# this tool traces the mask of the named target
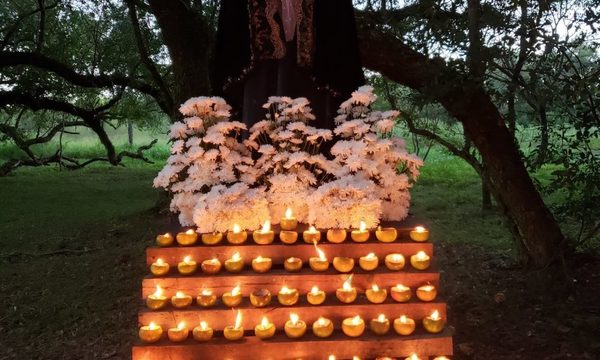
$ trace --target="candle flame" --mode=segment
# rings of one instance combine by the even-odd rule
[[[394,262],[398,262],[402,261],[402,255],[400,254],[392,254],[391,256],[391,260]]]
[[[232,257],[231,260],[236,261],[242,260],[241,259],[241,257],[239,252],[235,252]]]
[[[183,260],[184,263],[190,263],[191,261],[191,256],[189,255],[187,256],[185,256]]]
[[[308,231],[310,233],[317,233],[317,231],[315,227],[311,225]]]
[[[343,290],[348,291],[352,290],[351,281],[352,283],[353,274],[352,274],[344,281],[343,286]]]
[[[154,330],[158,328],[158,326],[153,322],[151,322],[148,326],[148,327],[150,330]]]
[[[183,292],[179,291],[177,291],[175,297],[177,298],[181,298],[185,297],[185,294]]]
[[[237,312],[234,328],[237,329],[241,328],[242,317],[241,312],[239,309]]]
[[[319,326],[323,326],[327,325],[327,319],[323,318],[324,317],[319,317],[317,321],[317,323]]]
[[[177,329],[180,330],[181,330],[185,329],[186,325],[187,324],[183,321],[182,321],[177,325]]]
[[[318,285],[317,287],[316,285],[311,288],[311,293],[315,295],[318,294],[319,290]]]
[[[280,293],[285,294],[289,294],[293,292],[291,291],[293,290],[289,289],[285,284],[280,291]]]
[[[410,290],[410,288],[406,286],[405,286],[402,284],[397,284],[395,287],[397,291],[405,291]]]
[[[269,322],[266,316],[264,316],[261,321],[261,325],[264,329],[265,328],[269,325]]]
[[[336,360],[336,359],[335,355],[329,355],[328,360]]]
[[[164,237],[171,237],[171,234],[168,232],[162,235]]]
[[[353,356],[353,360],[362,360],[357,356]]]
[[[202,330],[206,330],[208,329],[208,325],[207,325],[206,321],[201,321],[200,324],[200,326]]]
[[[416,228],[415,226],[415,231],[419,233],[425,232],[427,230],[422,226],[417,226]]]
[[[162,258],[158,258],[156,261],[156,264],[160,266],[164,265],[164,262]]]
[[[241,232],[241,228],[236,222],[233,227],[233,233],[237,233],[236,234]]]
[[[402,315],[400,318],[400,322],[404,324],[406,324],[408,322],[407,319],[406,315]]]
[[[417,260],[425,260],[429,259],[429,256],[423,251],[419,251],[416,255]]]
[[[377,258],[375,254],[374,253],[371,253],[367,254],[365,258],[368,260],[375,260]]]
[[[323,251],[322,250],[318,248],[317,243],[315,240],[313,243],[316,251],[318,254],[320,260],[323,261],[327,260],[327,259]]]
[[[411,353],[410,360],[420,360],[418,356],[414,353],[412,355]]]
[[[423,291],[432,291],[436,288],[432,285],[424,285],[419,288],[419,289]]]
[[[212,295],[212,290],[210,289],[203,289],[201,293],[201,294],[205,296],[209,296]]]
[[[241,293],[241,290],[239,285],[237,285],[232,289],[231,294],[232,296],[236,296]]]
[[[162,296],[163,292],[162,288],[158,285],[157,284],[156,289],[153,295],[158,297],[161,296]]]
[[[185,234],[190,235],[194,234],[194,230],[192,229],[190,229],[186,231]]]
[[[359,325],[362,319],[361,318],[359,315],[357,315],[351,319],[351,323],[354,325]]]
[[[438,311],[439,310],[435,310],[430,316],[431,319],[434,320],[438,320],[440,319],[440,315]]]
[[[361,231],[365,231],[366,229],[366,223],[364,221],[360,221],[360,223],[359,230]]]
[[[266,220],[263,225],[261,231],[261,233],[266,233],[270,231],[270,229],[271,225],[269,220]]]
[[[379,314],[378,318],[376,319],[380,322],[384,322],[386,319],[385,315],[383,314]]]
[[[291,208],[287,208],[285,214],[285,218],[287,219],[291,219],[293,214]]]
[[[299,317],[296,313],[290,313],[290,320],[293,325],[296,325],[298,323]]]
[[[219,260],[217,258],[213,258],[209,260],[210,263],[215,265],[219,263]]]
[[[377,284],[373,284],[372,286],[372,290],[374,291],[378,291],[380,290]]]

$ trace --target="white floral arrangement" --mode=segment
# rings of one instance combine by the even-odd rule
[[[371,106],[377,97],[370,86],[363,86],[353,93],[351,98],[339,107],[334,133],[339,138],[330,151],[334,158],[330,160],[320,152],[321,145],[334,137],[330,130],[315,128],[307,124],[315,118],[306,98],[270,97],[264,107],[267,112],[264,120],[258,122],[249,129],[248,138],[242,142],[242,133],[247,130],[245,124],[230,120],[230,107],[223,99],[216,97],[200,97],[188,99],[179,109],[185,118],[171,126],[172,151],[166,165],[154,180],[154,186],[164,188],[172,194],[171,210],[179,214],[180,223],[185,226],[196,224],[199,232],[228,231],[236,224],[247,230],[257,230],[266,219],[277,225],[288,207],[293,209],[294,215],[300,222],[306,222],[319,228],[358,228],[362,220],[369,227],[377,226],[381,220],[401,220],[407,216],[410,199],[409,189],[417,177],[422,161],[414,155],[407,152],[403,140],[391,136],[398,111],[372,111]]]

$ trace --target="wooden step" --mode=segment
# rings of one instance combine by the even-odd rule
[[[419,326],[422,319],[431,314],[434,310],[438,310],[442,318],[446,318],[446,304],[442,302],[422,302],[417,299],[406,303],[398,303],[389,298],[383,304],[372,304],[362,295],[353,304],[344,304],[340,302],[332,295],[322,305],[310,305],[303,296],[295,306],[281,306],[274,297],[269,307],[260,308],[253,307],[247,298],[236,309],[241,311],[245,328],[252,328],[261,321],[263,316],[267,316],[270,321],[280,328],[289,320],[289,314],[293,312],[310,325],[321,316],[328,318],[338,325],[346,318],[358,315],[367,320],[375,318],[380,314],[385,314],[388,319],[395,319],[402,315],[406,315],[416,320]],[[175,327],[179,322],[183,321],[191,327],[199,325],[199,321],[205,321],[214,329],[221,330],[225,327],[234,323],[236,314],[232,309],[219,304],[211,308],[203,308],[194,304],[188,308],[179,310],[172,307],[157,311],[153,311],[145,308],[139,312],[138,319],[139,325],[147,325],[152,321],[165,329]]]
[[[155,344],[134,346],[132,352],[132,360],[162,360],[166,359],[189,360],[221,360],[225,359],[248,360],[327,360],[329,355],[335,355],[338,360],[351,358],[358,355],[363,360],[386,356],[402,359],[414,353],[420,355],[421,359],[442,355],[452,355],[452,340],[450,330],[445,330],[439,334],[429,334],[419,331],[409,336],[398,336],[392,330],[386,335],[382,336],[372,335],[367,329],[364,334],[357,338],[351,338],[336,330],[330,338],[322,339],[315,337],[309,330],[304,337],[297,339],[288,339],[282,331],[278,329],[278,333],[273,338],[266,340],[261,340],[253,336],[252,331],[247,331],[247,336],[237,341],[227,341],[220,333],[215,333],[215,337],[206,343],[199,343],[190,338],[182,343],[174,343],[164,340]]]

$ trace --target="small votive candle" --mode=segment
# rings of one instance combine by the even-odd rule
[[[424,251],[420,251],[416,254],[411,256],[410,260],[412,267],[418,270],[426,270],[430,265],[430,258]]]
[[[155,262],[151,264],[150,269],[151,273],[156,276],[162,276],[168,273],[170,268],[169,264],[164,262],[162,258],[158,258]]]
[[[280,226],[282,230],[295,230],[298,224],[297,220],[293,215],[292,210],[291,208],[287,208],[285,215],[281,220],[280,222]]]
[[[189,334],[189,330],[186,326],[185,322],[181,322],[174,328],[169,328],[167,332],[168,338],[170,341],[175,342],[180,342],[184,341],[188,338]]]
[[[176,295],[171,297],[171,304],[176,308],[184,308],[189,306],[192,302],[192,296],[184,294],[183,292],[179,291],[174,294]]]
[[[272,244],[274,237],[274,232],[271,230],[270,221],[266,220],[263,226],[260,230],[255,230],[253,233],[253,238],[255,242],[256,243],[260,245]]]
[[[405,264],[405,259],[403,255],[398,253],[391,253],[386,256],[384,261],[386,266],[389,270],[396,271],[402,270],[404,268]]]
[[[299,319],[298,315],[294,313],[290,313],[290,320],[286,321],[284,326],[284,330],[286,334],[289,338],[299,338],[303,336],[306,331],[306,323]]]
[[[312,243],[319,242],[321,238],[321,232],[317,230],[314,226],[310,226],[309,229],[304,231],[303,234],[303,239],[305,243]]]
[[[344,282],[342,288],[340,288],[336,289],[336,296],[338,300],[344,303],[350,303],[354,302],[357,296],[357,293],[356,288],[352,287],[351,283],[352,279],[352,275],[350,275]]]
[[[196,243],[197,242],[198,234],[192,229],[190,229],[185,232],[181,232],[177,233],[176,238],[178,244],[182,246],[190,246]]]
[[[352,337],[358,337],[363,334],[365,328],[365,324],[363,319],[358,315],[351,318],[345,318],[342,323],[342,330],[347,336]]]
[[[237,286],[233,288],[230,292],[225,292],[222,296],[222,300],[224,304],[228,307],[233,307],[238,306],[241,302],[242,298],[240,286],[238,284]]]
[[[243,269],[244,265],[243,259],[241,257],[239,252],[235,252],[230,259],[225,260],[224,265],[227,271],[233,273],[237,273],[241,271]]]
[[[410,354],[412,355],[404,359],[407,360],[421,360],[421,358],[414,353],[412,354]]]
[[[312,330],[314,335],[320,338],[326,338],[330,336],[333,332],[334,328],[332,321],[328,319],[323,317],[319,317],[317,321],[314,322],[312,326]]]
[[[139,330],[139,336],[140,340],[146,343],[154,343],[160,340],[162,336],[163,331],[161,326],[151,322],[150,324],[145,326],[141,326]]]
[[[212,338],[213,334],[213,329],[209,327],[205,321],[201,321],[199,326],[195,327],[192,332],[192,335],[195,340],[200,342],[204,342],[208,341]]]
[[[379,335],[384,335],[388,332],[390,328],[390,324],[389,319],[386,318],[384,314],[380,314],[377,318],[371,319],[370,324],[370,329],[374,334]]]
[[[211,233],[206,233],[202,234],[201,238],[203,243],[206,245],[214,245],[218,244],[222,241],[223,235],[221,232],[213,232]]]
[[[416,294],[418,298],[422,301],[428,302],[432,301],[436,298],[437,294],[437,292],[435,286],[428,284],[427,285],[423,285],[417,288]]]
[[[416,229],[410,231],[409,235],[412,240],[420,242],[427,241],[429,236],[429,231],[422,226],[418,226],[414,228]]]
[[[164,234],[160,234],[156,236],[156,244],[161,247],[165,247],[170,246],[174,243],[174,239],[172,235],[170,233],[166,233]]]
[[[318,256],[319,257],[310,257],[309,260],[309,265],[312,270],[317,272],[321,272],[326,271],[329,267],[329,263],[323,251],[317,247],[316,242],[313,243]]]
[[[332,243],[340,243],[344,241],[345,241],[347,234],[345,229],[329,229],[327,232],[327,240]]]
[[[345,273],[352,271],[352,270],[354,266],[354,259],[349,257],[334,257],[333,261],[333,265],[336,270],[340,272]]]
[[[277,296],[278,300],[281,305],[290,306],[296,304],[298,300],[299,296],[297,289],[290,289],[286,286],[283,286],[281,290],[279,291]]]
[[[312,305],[318,305],[322,304],[325,300],[326,299],[326,295],[324,291],[319,289],[316,285],[311,288],[311,291],[307,293],[307,301]]]
[[[189,275],[195,272],[197,268],[197,263],[193,260],[192,260],[190,256],[185,256],[187,257],[184,257],[183,261],[178,263],[177,267],[180,274],[185,275]]]
[[[415,320],[404,315],[403,315],[398,318],[394,320],[393,324],[394,330],[395,330],[397,334],[405,336],[408,335],[412,334],[415,330]]]
[[[386,243],[394,242],[396,240],[397,236],[397,231],[394,227],[388,228],[384,228],[378,227],[376,231],[376,236],[379,241]]]
[[[400,302],[407,302],[411,299],[412,293],[410,288],[401,284],[397,284],[391,288],[391,296],[395,301]]]
[[[432,360],[451,360],[448,357],[444,356],[437,356]]]
[[[272,259],[267,257],[266,257],[259,256],[254,259],[253,259],[251,264],[254,271],[258,273],[263,273],[267,272],[271,269],[272,265]]]
[[[263,317],[260,324],[256,325],[254,331],[256,336],[261,339],[266,339],[270,338],[275,335],[276,328],[273,323],[269,322],[269,320],[265,317]]]
[[[244,243],[247,239],[247,233],[246,231],[242,231],[239,225],[235,223],[232,230],[227,232],[227,240],[230,244],[234,244],[236,245]]]
[[[378,257],[373,253],[370,253],[365,256],[360,257],[359,260],[359,264],[360,268],[366,271],[371,271],[377,268],[379,261]]]
[[[211,307],[215,305],[216,303],[217,298],[216,294],[214,294],[212,290],[208,289],[203,289],[200,293],[196,298],[196,301],[199,306],[204,307]]]
[[[165,296],[161,287],[157,285],[154,293],[149,295],[146,299],[146,304],[149,309],[156,310],[163,308],[166,305],[167,301],[167,297]]]
[[[222,265],[220,261],[216,258],[211,258],[213,259],[209,259],[202,261],[201,266],[202,271],[207,274],[215,274],[219,272],[220,270]]]
[[[242,319],[241,312],[238,310],[235,323],[234,325],[229,325],[225,327],[223,332],[226,339],[232,341],[238,340],[242,338],[244,333],[244,329],[242,326]]]
[[[300,271],[303,265],[302,260],[296,257],[288,257],[284,262],[284,269],[289,272],[296,272]]]
[[[261,289],[251,292],[250,297],[250,301],[253,306],[258,307],[264,307],[268,305],[271,301],[272,297],[271,292],[267,289]]]
[[[359,229],[351,231],[351,237],[354,242],[366,242],[369,238],[370,234],[366,227],[366,223],[364,221],[360,221],[360,224]]]
[[[377,284],[373,284],[371,289],[366,289],[366,296],[368,300],[372,303],[379,304],[384,302],[387,297],[387,291],[388,290],[379,288]]]
[[[281,230],[279,234],[279,237],[282,243],[287,244],[293,244],[297,241],[298,235],[299,234],[295,231]]]
[[[434,333],[438,333],[442,331],[444,327],[445,323],[444,321],[439,314],[438,310],[435,310],[432,314],[428,316],[423,319],[423,326],[427,332]]]

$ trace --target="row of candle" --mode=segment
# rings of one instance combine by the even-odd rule
[[[179,309],[189,307],[193,302],[192,296],[178,290],[174,296],[167,297],[161,287],[157,286],[155,292],[146,298],[146,306],[154,311],[164,308],[169,301],[174,307]],[[341,288],[336,289],[335,296],[340,302],[348,304],[353,302],[357,299],[358,291],[351,283],[351,275],[343,284]],[[276,296],[279,304],[286,306],[294,306],[299,300],[300,294],[298,290],[283,286]],[[249,294],[250,303],[255,307],[264,307],[270,304],[273,297],[269,289],[258,289]],[[222,294],[221,299],[224,305],[228,307],[235,307],[242,303],[243,298],[240,285]],[[393,300],[402,303],[407,302],[413,297],[411,288],[400,284],[390,287],[390,295]],[[388,290],[373,284],[371,288],[366,289],[365,294],[370,303],[379,304],[384,302],[388,296]],[[437,290],[434,285],[427,284],[416,288],[416,295],[419,300],[426,302],[433,301],[437,295]],[[202,307],[213,307],[217,301],[217,296],[211,289],[203,289],[196,298],[197,304]],[[314,285],[310,291],[305,296],[310,305],[320,305],[325,301],[327,296],[325,292]]]
[[[284,331],[287,337],[295,339],[303,337],[307,330],[307,324],[295,313],[290,313],[290,319],[285,322]],[[359,337],[364,333],[366,326],[365,321],[357,314],[356,316],[343,319],[341,326],[342,332],[349,337]],[[445,325],[445,321],[436,309],[429,315],[422,319],[422,326],[428,333],[438,333],[442,331]],[[415,331],[416,323],[414,319],[403,315],[393,320],[392,325],[397,334],[405,336],[410,335]],[[332,335],[334,328],[334,323],[329,319],[320,316],[312,325],[312,333],[319,338],[326,338]],[[241,312],[238,310],[234,325],[226,326],[223,331],[224,337],[228,340],[238,340],[243,337],[244,331]],[[140,327],[139,336],[141,340],[147,342],[156,342],[162,337],[163,329],[158,325],[151,323],[149,325]],[[275,335],[276,327],[267,317],[263,317],[261,323],[255,326],[254,335],[261,339],[268,339]],[[377,335],[386,335],[390,329],[390,321],[384,314],[380,314],[377,318],[371,319],[369,325],[371,332]],[[177,327],[168,329],[167,334],[170,341],[179,342],[186,340],[189,336],[189,330],[184,321],[180,322]],[[192,332],[193,338],[198,341],[207,341],[211,339],[214,331],[203,320],[199,326],[194,328]]]
[[[224,261],[224,265],[217,258],[208,259],[201,262],[200,267],[203,272],[207,274],[215,274],[222,270],[223,265],[228,272],[233,273],[239,273],[244,269],[245,263],[239,252],[235,252],[232,257]],[[320,249],[315,245],[318,256],[309,258],[309,267],[316,272],[321,272],[329,270],[330,262],[321,249]],[[393,253],[385,256],[384,263],[387,269],[394,271],[398,271],[404,269],[406,262],[404,256],[398,253]],[[334,269],[345,274],[354,270],[355,260],[350,257],[335,256],[332,262]],[[424,251],[420,251],[410,257],[410,263],[413,268],[417,270],[425,270],[429,268],[430,264],[430,257]],[[367,271],[374,271],[379,265],[379,258],[373,252],[358,258],[358,264],[361,269]],[[259,256],[251,260],[251,266],[254,271],[258,273],[263,273],[267,272],[272,268],[273,262],[271,258]],[[177,264],[177,269],[180,274],[185,275],[190,275],[196,272],[198,266],[197,262],[188,255],[182,261]],[[151,273],[156,276],[163,276],[169,273],[170,265],[160,258],[151,264],[150,269]],[[302,259],[295,257],[288,257],[283,264],[285,270],[289,272],[297,272],[301,270],[303,266]]]

